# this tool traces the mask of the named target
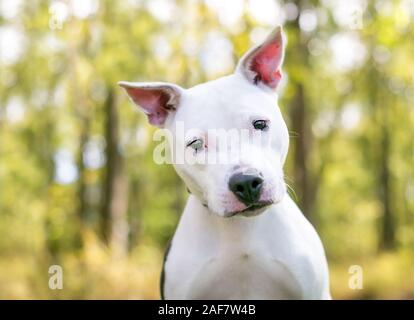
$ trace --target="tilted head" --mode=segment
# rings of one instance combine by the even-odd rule
[[[213,212],[224,217],[239,215],[252,216],[263,212],[268,205],[281,201],[286,192],[282,169],[286,158],[289,142],[288,131],[277,104],[277,97],[275,90],[281,78],[281,68],[284,52],[284,40],[280,26],[262,44],[248,51],[241,59],[234,74],[187,89],[168,83],[142,83],[120,82],[134,102],[146,113],[151,124],[169,131],[173,136],[171,149],[176,153],[182,152],[185,161],[174,161],[174,167],[192,193]]]

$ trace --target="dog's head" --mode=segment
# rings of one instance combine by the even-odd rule
[[[141,83],[119,82],[134,102],[146,113],[151,124],[165,129],[172,133],[172,148],[176,154],[182,152],[185,156],[183,161],[175,161],[174,166],[191,192],[196,196],[213,212],[221,216],[228,217],[236,215],[251,216],[261,213],[269,205],[281,201],[286,192],[282,169],[287,153],[289,140],[287,128],[277,105],[277,97],[275,90],[281,78],[281,69],[284,53],[284,40],[281,28],[279,26],[262,44],[249,50],[240,60],[234,74],[187,89],[168,83]],[[185,125],[183,131],[177,129],[179,123]]]

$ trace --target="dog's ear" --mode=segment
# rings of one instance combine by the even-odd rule
[[[236,72],[240,72],[252,83],[256,85],[261,83],[273,89],[276,88],[282,76],[281,71],[281,66],[283,62],[285,42],[283,34],[282,27],[278,26],[267,38],[263,43],[249,50],[240,60],[237,67]]]
[[[147,115],[150,123],[158,127],[163,127],[168,116],[176,110],[179,104],[180,98],[184,90],[184,89],[174,84],[166,83],[148,83],[130,82],[120,81],[118,84],[125,89],[134,103],[141,107],[141,108]]]

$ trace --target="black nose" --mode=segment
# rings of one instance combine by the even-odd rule
[[[256,204],[259,199],[263,183],[263,179],[258,176],[252,175],[247,175],[242,173],[239,173],[232,175],[229,181],[229,188],[236,196],[240,201],[247,205]]]

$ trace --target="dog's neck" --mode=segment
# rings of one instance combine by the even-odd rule
[[[252,217],[237,216],[231,217],[220,217],[205,206],[203,204],[196,196],[190,194],[188,201],[196,210],[195,210],[189,214],[195,215],[193,218],[195,219],[205,227],[214,229],[217,233],[219,237],[223,239],[224,243],[232,243],[237,242],[241,244],[246,242],[253,237],[257,235],[260,230],[260,228],[268,222],[271,214],[271,210],[272,206],[259,215]]]

